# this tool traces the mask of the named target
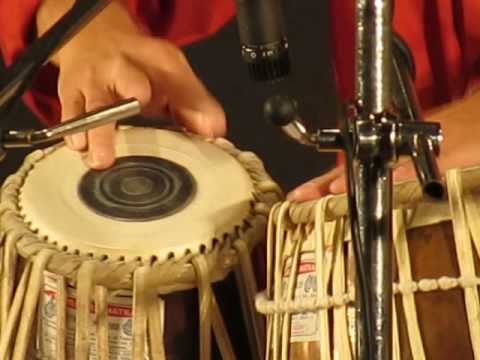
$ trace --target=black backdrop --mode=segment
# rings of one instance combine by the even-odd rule
[[[250,150],[262,157],[270,174],[287,190],[308,179],[319,174],[333,165],[334,156],[329,154],[319,154],[288,139],[277,129],[266,123],[262,116],[262,107],[265,99],[274,94],[289,94],[295,96],[299,101],[303,116],[317,126],[327,127],[335,125],[335,97],[329,53],[328,16],[327,1],[309,0],[287,1],[287,16],[292,65],[292,75],[286,80],[273,85],[255,84],[248,77],[246,68],[239,55],[239,43],[235,24],[233,20],[214,36],[206,40],[187,47],[185,51],[194,69],[210,90],[223,104],[229,120],[228,138],[243,150]],[[34,127],[41,126],[24,106],[19,106],[8,119],[1,119],[3,129]],[[26,152],[16,151],[8,154],[7,160],[0,164],[0,181],[16,170]]]

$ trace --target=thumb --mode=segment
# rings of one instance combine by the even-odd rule
[[[416,179],[416,172],[414,167],[411,161],[402,161],[393,171],[393,179],[394,183],[396,182],[400,182],[408,180]],[[341,173],[341,175],[331,181],[329,185],[329,189],[330,193],[335,194],[346,192],[346,184],[347,184],[345,175]]]
[[[337,167],[323,175],[319,177],[313,179],[303,184],[296,188],[287,195],[288,200],[297,201],[306,201],[315,199],[326,195],[331,193],[331,187],[334,182],[338,181],[342,184],[345,180],[344,175],[343,176],[344,171],[343,167]]]
[[[393,172],[393,181],[396,182],[401,182],[403,181],[415,179],[417,175],[416,174],[416,170],[411,161],[406,161],[408,162],[403,162],[396,167]]]

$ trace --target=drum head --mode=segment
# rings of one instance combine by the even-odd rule
[[[78,251],[111,258],[149,258],[154,256],[161,260],[170,256],[181,257],[188,251],[196,253],[202,248],[210,249],[214,238],[221,241],[225,233],[230,233],[250,214],[254,188],[249,175],[236,159],[220,148],[197,137],[191,137],[178,132],[141,128],[131,128],[118,131],[116,142],[117,163],[107,171],[92,171],[85,165],[81,155],[64,147],[58,148],[37,163],[29,173],[19,195],[19,205],[26,222],[40,235],[68,251]]]

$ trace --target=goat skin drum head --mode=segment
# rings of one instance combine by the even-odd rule
[[[182,257],[187,251],[196,252],[201,248],[210,248],[214,239],[221,240],[224,233],[230,232],[251,213],[253,186],[250,176],[236,159],[218,146],[198,137],[172,131],[142,128],[130,128],[117,131],[116,148],[117,161],[113,167],[105,171],[96,171],[88,168],[81,155],[62,146],[49,153],[31,169],[21,190],[19,205],[25,220],[38,234],[68,251],[74,250],[99,256],[106,255],[110,258],[146,258],[154,256],[162,260],[169,256]]]

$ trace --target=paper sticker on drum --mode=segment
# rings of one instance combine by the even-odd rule
[[[315,266],[315,252],[304,252],[301,256],[296,283],[294,298],[299,300],[302,299],[315,298],[317,291],[317,284]],[[291,326],[291,333],[290,342],[306,342],[318,340],[319,336],[319,330],[318,313],[314,312],[306,312],[292,315]],[[291,273],[291,267],[292,259],[288,258],[285,265],[284,276],[284,288],[287,288],[288,279]]]
[[[62,277],[46,271],[44,273],[44,288],[39,302],[38,317],[38,331],[39,337],[37,341],[43,360],[57,360],[57,326],[58,322],[57,315],[58,311],[57,302],[58,291],[57,284],[63,281]],[[129,359],[132,349],[133,342],[132,311],[132,298],[127,296],[117,296],[109,299],[108,304],[109,355],[109,359],[114,360],[120,360]],[[67,285],[66,312],[67,319],[66,326],[66,352],[67,358],[74,358],[76,294],[75,288]],[[95,305],[92,301],[90,312],[91,318],[90,341],[90,351],[89,360],[97,360],[96,335],[94,324],[97,315],[95,311]],[[164,324],[164,303],[160,299],[161,314],[160,323]],[[148,344],[146,341],[145,345],[147,350],[144,359],[149,360],[148,351]]]

